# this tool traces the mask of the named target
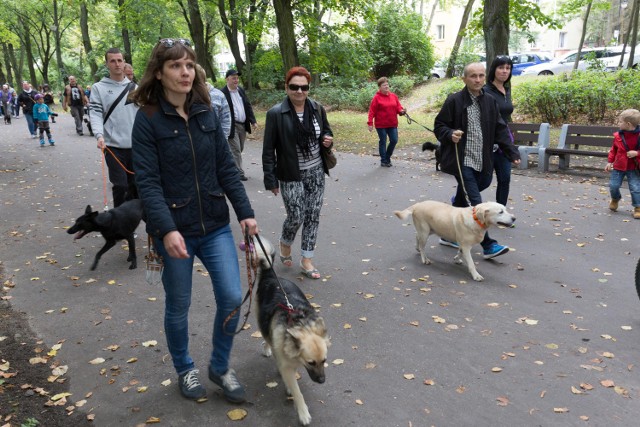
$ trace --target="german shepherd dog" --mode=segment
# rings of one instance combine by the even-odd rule
[[[106,242],[96,255],[90,270],[95,270],[102,255],[114,246],[120,240],[126,239],[129,247],[129,255],[127,259],[130,263],[129,269],[133,269],[137,268],[137,259],[135,249],[135,244],[134,233],[142,218],[143,214],[142,200],[137,199],[127,201],[118,207],[102,213],[92,210],[90,205],[87,206],[84,214],[75,220],[75,224],[66,231],[70,234],[75,234],[74,241],[81,238],[88,233],[96,231],[101,233]]]
[[[302,425],[309,425],[312,419],[296,379],[296,369],[303,365],[313,381],[321,384],[325,382],[324,366],[327,358],[327,349],[330,343],[324,321],[310,304],[302,291],[292,281],[276,276],[272,267],[276,249],[266,239],[260,238],[265,250],[263,251],[259,244],[255,245],[259,265],[256,280],[258,284],[256,304],[256,315],[260,330],[264,339],[263,355],[268,357],[273,354],[280,374],[286,386],[287,393],[292,396],[299,420]],[[288,308],[287,299],[292,307]]]

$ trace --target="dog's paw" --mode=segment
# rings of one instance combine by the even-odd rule
[[[298,415],[300,423],[300,424],[306,426],[310,424],[312,419],[307,407],[306,404],[298,411]]]
[[[481,274],[476,273],[474,274],[473,275],[473,279],[476,281],[482,281],[484,280],[483,276],[479,275]]]
[[[457,264],[463,264],[463,259],[458,257],[454,257],[454,262]]]
[[[265,342],[263,342],[262,345],[262,355],[265,357],[271,357],[272,355],[272,351],[270,346]]]

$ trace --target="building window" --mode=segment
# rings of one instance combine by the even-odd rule
[[[567,33],[565,32],[560,32],[559,35],[559,47],[564,49],[566,41],[566,37]]]
[[[438,25],[436,26],[437,32],[437,40],[443,40],[445,37],[445,26],[443,25]]]

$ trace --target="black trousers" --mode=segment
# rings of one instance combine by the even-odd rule
[[[104,151],[106,163],[109,171],[109,179],[112,184],[112,192],[114,208],[128,200],[137,199],[138,197],[133,174],[128,172],[133,172],[132,159],[132,150],[112,147],[108,147],[109,149]]]

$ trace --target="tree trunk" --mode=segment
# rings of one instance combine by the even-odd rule
[[[627,67],[632,68],[634,64],[635,49],[636,47],[638,31],[638,23],[640,8],[639,0],[635,0],[633,5],[632,12],[631,27],[633,28],[633,32],[631,40],[631,47]]]
[[[6,79],[0,80],[2,82],[7,82],[15,86],[15,83],[13,77],[13,72],[15,69],[12,70],[13,66],[9,52],[8,47],[6,43],[2,43],[2,47],[3,53],[4,63],[6,67]]]
[[[188,0],[188,19],[187,21],[191,37],[194,43],[195,52],[199,62],[204,68],[208,75],[213,76],[214,72],[212,65],[211,56],[208,52],[210,51],[208,44],[205,38],[203,22],[199,7],[198,0]]]
[[[276,23],[279,35],[279,44],[285,72],[287,72],[290,68],[299,65],[297,48],[295,36],[291,0],[273,0],[274,7],[276,18]]]
[[[22,80],[23,73],[24,57],[24,49],[20,49],[20,59],[21,60],[17,61],[14,49],[12,44],[8,43],[7,45],[9,56],[15,75],[15,80],[13,83],[14,88],[19,87]]]
[[[80,26],[83,46],[85,51],[91,72],[91,75],[95,82],[97,78],[98,67],[94,59],[92,54],[93,50],[91,42],[90,35],[88,27],[88,13],[87,4],[86,0],[83,0],[80,5]]]
[[[579,63],[583,44],[586,37],[587,25],[589,16],[592,4],[592,0],[590,0],[587,5],[587,6],[583,23],[583,27],[580,42],[578,47],[578,51],[576,57],[573,67],[573,70],[577,70]]]
[[[431,10],[430,14],[425,31],[426,34],[429,34],[431,25],[434,17],[437,6],[440,0],[434,0]]]
[[[130,40],[127,19],[125,0],[118,0],[118,4],[119,18],[121,26],[121,31],[123,43],[124,51],[124,59],[126,63],[132,64],[131,46]]]
[[[244,73],[245,63],[241,55],[238,36],[238,12],[236,8],[235,0],[229,0],[229,14],[231,17],[231,22],[229,20],[225,6],[225,0],[218,0],[218,7],[222,23],[223,23],[225,34],[236,63],[236,68],[241,74]]]
[[[508,54],[508,46],[510,33],[509,28],[510,21],[509,18],[509,0],[496,0],[492,1],[485,1],[484,8],[483,28],[485,36],[486,55],[487,69],[495,57],[500,54]]]
[[[60,18],[58,12],[58,0],[53,0],[53,18],[54,38],[56,54],[56,58],[57,66],[59,73],[59,77],[66,83],[68,79],[66,69],[62,57],[61,36],[62,32],[60,26]]]
[[[29,30],[30,22],[25,22],[24,19],[20,18],[20,23],[22,24],[24,33],[24,48],[26,53],[27,65],[29,72],[30,79],[30,83],[36,87],[37,87],[37,78],[34,66],[35,61],[33,56],[32,49],[32,45],[31,36]]]
[[[7,82],[8,80],[3,70],[2,69],[2,63],[0,63],[0,82]],[[5,60],[5,64],[8,72],[9,72],[10,68],[7,62]]]
[[[307,9],[305,14],[309,17],[313,17],[313,21],[304,19],[305,31],[307,38],[307,43],[310,60],[310,70],[312,77],[312,84],[316,86],[320,83],[320,77],[318,72],[314,71],[317,68],[314,63],[319,51],[319,40],[320,38],[319,29],[322,23],[322,18],[324,14],[320,4],[320,0],[314,0],[312,4]]]
[[[454,44],[452,50],[449,60],[446,72],[446,77],[450,78],[453,77],[459,48],[462,42],[467,24],[472,8],[473,4],[475,0],[469,0],[464,10],[459,30]]]

